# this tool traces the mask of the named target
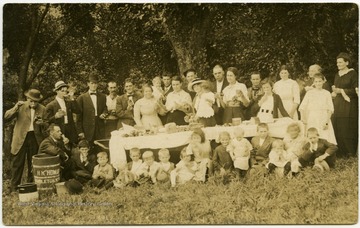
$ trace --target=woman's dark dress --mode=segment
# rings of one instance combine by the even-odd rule
[[[340,77],[338,73],[335,75],[334,82],[335,87],[338,88],[344,89],[344,91],[350,99],[350,103],[346,101],[341,94],[337,94],[333,101],[334,101],[334,113],[332,116],[332,121],[339,150],[338,155],[342,156],[357,155],[358,135],[358,96],[355,91],[355,88],[358,87],[358,75],[354,70],[350,70],[349,72],[344,75]]]

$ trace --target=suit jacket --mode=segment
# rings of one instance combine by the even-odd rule
[[[77,101],[79,112],[77,123],[77,133],[85,133],[85,138],[90,142],[94,140],[101,139],[105,137],[105,124],[104,120],[100,119],[99,116],[104,113],[107,113],[106,99],[106,95],[99,92],[97,92],[97,118],[95,118],[95,109],[90,96],[89,91],[77,97]],[[97,130],[95,133],[95,124],[97,124]]]
[[[4,120],[8,120],[16,118],[16,122],[14,127],[12,140],[11,147],[11,152],[14,156],[18,153],[24,142],[31,122],[31,113],[29,105],[31,105],[27,100],[22,106],[21,105],[17,111],[14,107],[6,112],[4,116]],[[44,138],[47,125],[46,123],[38,124],[35,122],[33,123],[36,140],[35,144],[36,143],[39,145]],[[35,109],[35,115],[34,120],[36,116],[40,116],[44,121],[45,117],[45,108],[42,104],[38,104]]]
[[[96,162],[91,160],[91,158],[92,157],[88,156],[88,162],[85,166],[81,161],[80,157],[80,153],[75,153],[72,157],[73,163],[72,161],[73,167],[73,171],[76,171],[81,170],[89,172],[90,175],[92,175],[94,168],[96,164]]]
[[[230,85],[229,84],[225,77],[224,77],[222,86],[220,91],[222,92],[226,86]],[[211,87],[212,92],[216,93],[217,91],[217,87],[216,87],[217,85],[216,80],[212,82],[212,89]]]
[[[272,137],[268,136],[265,139],[262,145],[260,147],[260,137],[258,136],[256,136],[252,138],[251,143],[254,149],[254,155],[256,160],[264,160],[268,159],[268,156],[271,150],[272,143],[274,140]]]
[[[70,141],[74,143],[77,142],[78,136],[76,129],[76,126],[74,121],[73,114],[74,113],[78,114],[79,112],[76,101],[65,101],[66,111],[68,120],[68,124],[71,130],[72,128],[73,130],[70,134],[65,136],[68,137]],[[65,132],[65,128],[64,117],[56,119],[55,116],[56,112],[61,108],[57,100],[55,99],[49,103],[46,107],[46,113],[45,117],[48,122],[50,123],[54,123],[60,126],[61,129],[64,134]]]
[[[134,114],[133,109],[131,110],[127,110],[128,104],[128,98],[127,94],[123,94],[117,98],[116,105],[116,114],[119,118],[118,123],[118,129],[122,127],[122,122],[129,125],[134,126],[135,124],[134,118]],[[133,99],[135,105],[136,101],[143,97],[142,96],[142,95],[134,92]]]
[[[58,140],[56,143],[55,140],[50,136],[49,136],[42,141],[39,147],[39,149],[38,154],[43,153],[54,156],[59,155],[61,162],[62,165],[64,165],[67,158],[66,153],[69,157],[70,151],[70,149],[65,147],[65,146],[62,140]]]
[[[274,93],[273,94],[274,101],[273,114],[273,118],[278,118],[279,116],[279,110],[283,117],[289,117],[289,115],[286,111],[284,107],[281,99],[280,96]],[[260,107],[257,102],[256,104],[255,102],[254,106],[254,110],[256,110],[256,114],[260,109]]]
[[[217,104],[217,100],[212,106],[215,112],[215,116],[217,124],[222,124],[223,115],[223,111],[224,109],[220,104],[220,108]],[[212,82],[211,90],[213,93],[217,93],[217,85],[216,80]],[[222,86],[220,91],[222,92],[229,84],[225,77],[224,77]]]
[[[171,92],[173,92],[173,89],[171,85],[170,87],[166,92],[165,89],[166,88],[163,88],[165,92],[164,95],[165,97]]]
[[[338,149],[338,147],[324,139],[319,139],[318,144],[316,151],[312,151],[309,149],[307,150],[300,156],[299,161],[302,165],[303,166],[313,165],[315,159],[320,156],[326,153],[330,155],[325,160],[328,164],[330,167],[334,167],[335,163],[336,156],[336,152]],[[310,148],[310,142],[309,142],[303,147],[306,148]]]

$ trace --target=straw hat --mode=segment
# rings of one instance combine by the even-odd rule
[[[68,87],[66,88],[70,87],[63,81],[58,81],[58,83],[57,81],[53,90],[54,92],[62,88],[63,87]]]
[[[206,81],[199,78],[194,78],[196,79],[192,80],[192,82],[188,84],[188,90],[193,92],[194,91],[193,88],[194,85],[199,84],[204,82]]]

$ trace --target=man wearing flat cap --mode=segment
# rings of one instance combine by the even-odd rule
[[[27,182],[33,182],[34,178],[32,172],[32,156],[37,154],[38,148],[41,142],[44,138],[44,133],[47,125],[43,120],[45,116],[45,107],[38,102],[43,98],[40,91],[36,89],[30,89],[25,93],[26,101],[18,101],[13,108],[5,112],[4,121],[16,118],[16,122],[14,127],[11,148],[12,159],[11,164],[11,191],[16,191],[17,186],[20,185],[25,163],[26,159],[27,161],[28,173]]]
[[[58,125],[63,133],[70,141],[70,145],[73,146],[77,143],[78,139],[77,131],[76,130],[76,126],[73,117],[73,113],[79,113],[78,109],[77,104],[74,98],[74,95],[68,92],[69,86],[63,81],[58,81],[55,85],[53,91],[57,94],[54,100],[49,103],[46,107],[46,114],[45,118],[49,123],[53,123]]]
[[[79,110],[77,121],[77,131],[79,138],[85,138],[89,142],[92,147],[94,140],[103,139],[105,136],[105,125],[104,120],[107,116],[106,95],[101,93],[97,91],[98,83],[98,77],[95,75],[90,75],[88,80],[88,84],[89,90],[85,93],[81,95],[77,98],[77,102]]]

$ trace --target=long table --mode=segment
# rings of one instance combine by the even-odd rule
[[[134,147],[138,147],[140,149],[146,148],[150,149],[173,148],[188,145],[192,131],[186,131],[167,134],[169,133],[159,133],[155,135],[151,135],[132,137],[123,137],[125,132],[121,130],[112,131],[109,143],[110,162],[117,168],[120,162],[127,161],[126,151]],[[236,127],[241,127],[244,131],[246,137],[254,137],[257,133],[257,125],[248,123],[243,123],[238,126],[219,126],[202,128],[205,134],[207,140],[217,139],[221,131],[228,131],[232,137],[233,136],[233,132]],[[275,122],[268,124],[270,136],[278,138],[283,138],[286,134],[287,126],[291,123],[298,122],[304,133],[304,125],[299,121],[295,121],[292,119],[287,117],[285,118],[279,118],[274,120]]]

